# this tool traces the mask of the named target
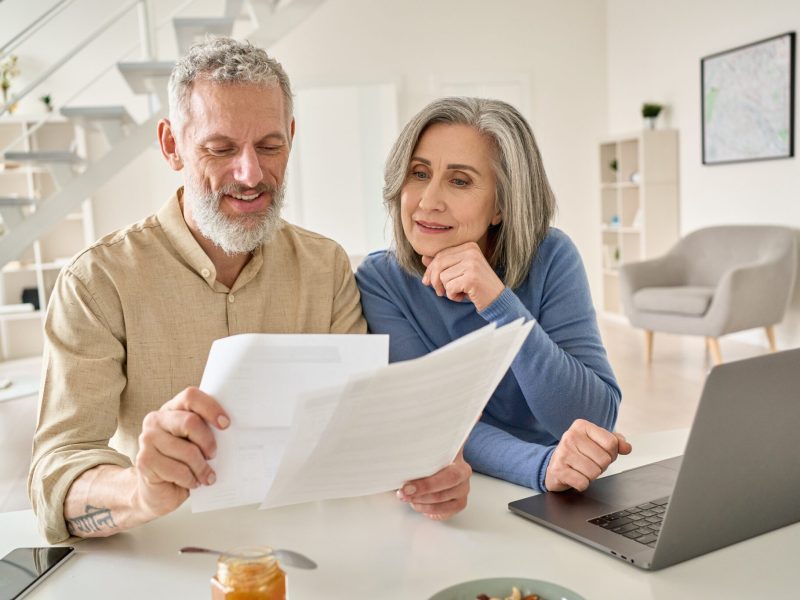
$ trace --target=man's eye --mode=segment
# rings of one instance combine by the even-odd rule
[[[258,148],[260,152],[270,153],[270,154],[279,152],[281,150],[281,146],[262,146]]]
[[[232,148],[208,148],[209,153],[210,153],[215,156],[223,156],[228,154],[232,152]]]

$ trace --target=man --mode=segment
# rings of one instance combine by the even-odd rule
[[[43,534],[53,544],[73,535],[85,537],[106,536],[142,524],[175,510],[198,485],[213,485],[216,476],[207,461],[215,455],[214,429],[225,429],[230,421],[220,404],[197,388],[213,340],[240,333],[366,333],[358,294],[346,254],[335,242],[280,221],[285,171],[295,127],[289,81],[280,64],[249,43],[220,38],[197,46],[176,64],[169,83],[170,119],[159,122],[158,138],[168,166],[184,173],[184,187],[155,215],[106,237],[76,257],[59,275],[46,320],[43,386],[28,488]],[[460,459],[431,477],[406,484],[417,491],[400,497],[431,518],[446,518],[465,506],[470,468]]]

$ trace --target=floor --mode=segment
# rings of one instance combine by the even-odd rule
[[[602,335],[613,367],[623,392],[623,400],[617,430],[630,434],[690,427],[710,364],[702,338],[655,334],[654,357],[651,365],[645,365],[643,359],[643,334],[620,321],[604,319],[600,322]],[[36,399],[32,396],[3,401],[0,394],[0,512],[27,508],[28,502],[25,490],[25,481],[30,453],[30,442],[36,419]],[[0,363],[0,378],[22,378],[39,377],[40,358]],[[721,345],[725,361],[750,357],[763,353],[764,349],[732,340],[723,339]]]

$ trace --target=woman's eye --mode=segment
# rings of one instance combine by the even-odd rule
[[[428,174],[426,172],[417,170],[418,171],[412,171],[411,175],[412,175],[413,178],[420,180],[424,180],[428,178]]]
[[[454,178],[450,180],[452,181],[451,182],[458,187],[462,187],[467,186],[469,182],[466,180],[458,178]]]

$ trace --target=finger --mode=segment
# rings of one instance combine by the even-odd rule
[[[171,483],[187,489],[195,489],[200,486],[200,482],[196,479],[187,465],[159,454],[157,458],[149,458],[146,453],[141,455],[141,460],[137,463],[137,467],[141,473],[146,483],[153,485],[164,483]]]
[[[206,459],[214,458],[216,451],[216,441],[213,432],[207,423],[196,413],[183,410],[161,410],[154,413],[150,413],[145,419],[143,431],[162,430],[178,438],[186,438],[200,449]]]
[[[469,480],[466,480],[453,487],[440,491],[421,494],[419,493],[415,494],[411,503],[423,505],[433,505],[447,502],[468,496],[470,488]]]
[[[565,461],[568,467],[584,476],[587,480],[592,481],[601,475],[604,469],[594,462],[594,461],[579,453],[571,453],[566,457]]]
[[[215,473],[206,460],[198,446],[186,440],[165,434],[157,437],[154,444],[156,449],[161,455],[187,465],[191,471],[195,479],[203,484],[210,485],[214,483],[216,479]]]
[[[570,468],[561,473],[559,477],[559,481],[566,485],[579,491],[584,491],[590,486],[590,480],[585,475],[578,471]]]
[[[614,435],[618,438],[618,450],[619,454],[626,455],[632,453],[632,445],[628,442],[623,434],[614,431]]]
[[[197,414],[207,422],[212,424],[221,429],[225,429],[229,426],[230,422],[229,416],[219,403],[212,397],[195,387],[188,387],[161,407],[162,410],[181,410],[193,412]]]
[[[427,517],[436,520],[444,520],[453,516],[465,508],[467,504],[467,498],[465,497],[446,502],[434,504],[422,504],[412,503],[411,506],[415,511],[421,513]]]
[[[431,476],[410,481],[405,483],[400,490],[398,495],[408,500],[413,501],[418,497],[428,494],[432,494],[453,488],[469,480],[472,471],[469,465],[465,461],[457,459],[454,463],[450,464]]]
[[[459,301],[467,295],[465,291],[465,279],[462,274],[447,281],[444,285],[446,295],[450,300]]]
[[[421,256],[421,261],[425,267],[428,267],[431,263],[433,259],[433,257],[425,256]]]
[[[586,434],[590,438],[608,453],[611,458],[611,461],[615,460],[618,452],[618,438],[611,432],[588,421],[583,420],[579,420],[575,422]]]
[[[574,446],[573,452],[577,452],[584,456],[595,464],[603,471],[613,462],[612,456],[602,447],[593,440],[584,436],[577,436],[573,442]]]

